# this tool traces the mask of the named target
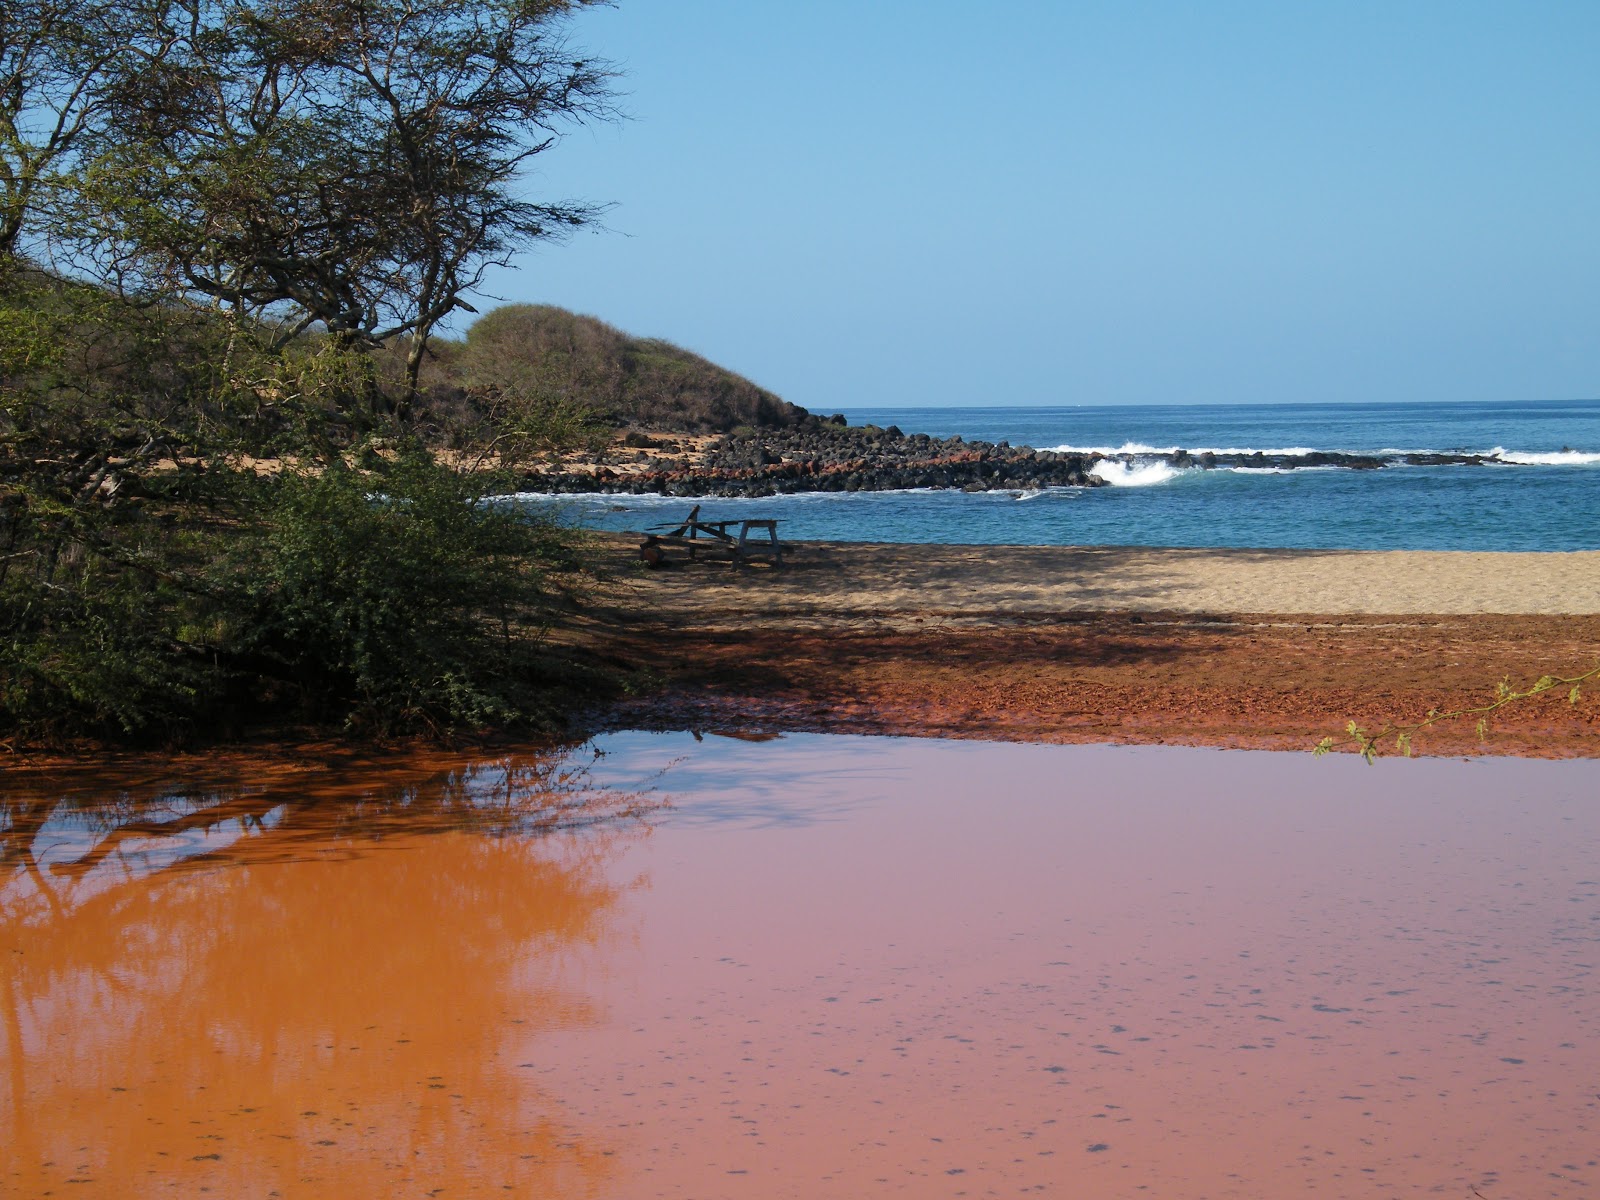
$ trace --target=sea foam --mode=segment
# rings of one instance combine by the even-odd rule
[[[1507,464],[1555,466],[1576,465],[1587,465],[1600,463],[1600,453],[1566,450],[1551,452],[1528,452],[1508,451],[1502,447],[1496,447],[1487,455]]]
[[[1130,464],[1111,459],[1106,459],[1095,463],[1088,472],[1105,483],[1118,487],[1142,487],[1166,483],[1183,472],[1165,462],[1143,464]]]
[[[1056,453],[1098,454],[1108,456],[1170,456],[1186,449],[1189,454],[1196,456],[1206,454],[1233,456],[1249,456],[1258,453],[1270,456],[1304,456],[1319,452],[1315,448],[1302,446],[1262,448],[1246,447],[1205,447],[1155,446],[1145,443],[1129,441],[1119,446],[1081,446],[1068,443],[1043,448]]]
[[[1128,441],[1119,446],[1081,446],[1066,444],[1040,448],[1049,452],[1060,453],[1097,454],[1109,456],[1122,455],[1169,455],[1177,452],[1181,448],[1177,446],[1160,447],[1138,442]]]

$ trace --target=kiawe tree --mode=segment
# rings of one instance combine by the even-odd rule
[[[270,329],[273,349],[315,329],[351,345],[371,345],[408,335],[408,373],[413,386],[432,331],[480,285],[487,270],[538,242],[559,237],[594,220],[598,208],[580,201],[527,199],[521,192],[528,165],[576,124],[612,115],[611,70],[572,48],[568,34],[571,15],[598,0],[176,0],[160,12],[159,52],[115,81],[108,119],[88,141],[73,239],[81,267],[132,292],[200,298]]]
[[[118,0],[9,0],[0,7],[0,259],[14,258],[24,234],[50,204],[54,192],[68,180],[68,170],[81,143],[104,122],[112,82],[126,73],[127,63],[159,55],[159,47],[144,37],[151,28],[142,5]]]

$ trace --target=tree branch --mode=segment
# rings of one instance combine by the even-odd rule
[[[1476,730],[1480,742],[1487,736],[1489,717],[1504,707],[1564,688],[1568,688],[1567,701],[1574,707],[1579,701],[1583,684],[1600,676],[1600,661],[1593,668],[1570,677],[1544,676],[1524,688],[1513,688],[1507,679],[1498,683],[1494,700],[1478,706],[1452,710],[1430,710],[1423,720],[1410,724],[1387,724],[1374,731],[1364,730],[1354,720],[1349,723],[1344,737],[1329,736],[1322,739],[1313,750],[1314,755],[1323,755],[1332,750],[1347,747],[1354,748],[1371,764],[1382,751],[1382,745],[1393,738],[1395,751],[1410,756],[1414,735],[1439,723],[1470,717],[1477,718]]]

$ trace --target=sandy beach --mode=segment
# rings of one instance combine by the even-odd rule
[[[808,543],[778,572],[755,566],[735,573],[721,564],[686,564],[647,576],[651,607],[676,614],[723,617],[740,624],[759,619],[897,620],[905,614],[997,622],[1066,612],[1139,611],[1185,613],[1460,615],[1469,614],[1536,615],[1600,614],[1600,551],[1561,553],[1189,549],[1129,547],[968,546],[837,543]],[[617,569],[627,568],[632,542],[619,538]]]
[[[912,545],[806,544],[780,569],[701,561],[648,572],[637,569],[631,538],[608,540],[615,575],[607,618],[586,632],[617,658],[665,683],[664,690],[623,710],[629,720],[769,723],[777,727],[1056,741],[1164,742],[1285,748],[1309,746],[1354,720],[1368,728],[1416,721],[1431,709],[1467,707],[1491,699],[1497,682],[1579,674],[1600,659],[1600,553],[1390,552]],[[1573,705],[1562,694],[1502,709],[1481,743],[1471,720],[1435,727],[1417,741],[1418,752],[1589,756],[1600,752],[1600,688]]]

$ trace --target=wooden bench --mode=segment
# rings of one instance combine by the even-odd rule
[[[766,558],[776,567],[782,567],[784,553],[795,548],[779,541],[776,519],[735,519],[719,521],[700,521],[698,504],[682,524],[657,526],[670,532],[648,535],[640,547],[640,556],[649,566],[656,567],[667,563],[666,552],[669,547],[685,548],[689,559],[694,560],[703,551],[727,555],[736,567],[759,558]]]

